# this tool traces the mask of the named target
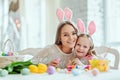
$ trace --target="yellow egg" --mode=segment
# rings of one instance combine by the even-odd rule
[[[47,65],[46,65],[42,63],[38,64],[38,73],[45,73],[47,70]]]
[[[35,73],[39,72],[38,71],[38,67],[35,65],[31,65],[29,66],[30,72]]]
[[[59,73],[60,69],[61,68],[56,68],[56,72],[57,70]]]

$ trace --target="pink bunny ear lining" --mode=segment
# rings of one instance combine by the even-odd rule
[[[95,21],[91,21],[88,27],[89,35],[93,35],[96,30],[96,26],[94,22]]]
[[[71,20],[72,18],[72,12],[70,8],[65,8],[64,10],[66,18],[66,19]]]
[[[84,33],[85,32],[84,25],[83,21],[80,19],[78,19],[77,25],[79,30],[80,30],[81,33]]]
[[[64,13],[62,9],[61,8],[57,8],[56,13],[57,16],[59,21],[63,21],[64,15]]]

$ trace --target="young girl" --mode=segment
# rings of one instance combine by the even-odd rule
[[[93,55],[95,55],[94,46],[93,41],[90,35],[86,34],[80,34],[78,37],[78,38],[75,48],[75,52],[74,50],[75,54],[75,58],[74,63],[79,65],[83,64],[88,65],[89,64],[89,60],[91,60]]]
[[[91,37],[91,36],[95,31],[96,27],[93,21],[90,23],[88,27],[89,33],[85,33],[84,30],[84,25],[82,21],[82,20],[79,19],[78,22],[78,27],[81,32],[81,33],[78,37],[75,47],[74,54],[75,52],[75,60],[74,58],[71,62],[70,60],[67,65],[89,65],[89,59],[90,61],[93,57],[93,55],[96,55],[94,50],[94,46],[93,41]]]

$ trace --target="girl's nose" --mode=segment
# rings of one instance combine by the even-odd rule
[[[79,49],[83,49],[83,47],[81,46],[79,46]]]

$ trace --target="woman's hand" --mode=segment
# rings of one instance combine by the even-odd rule
[[[50,61],[52,62],[48,63],[48,66],[52,66],[57,67],[58,63],[55,61]]]
[[[56,59],[52,61],[49,63],[48,62],[48,66],[52,66],[57,67],[60,61],[60,58],[56,58]]]

